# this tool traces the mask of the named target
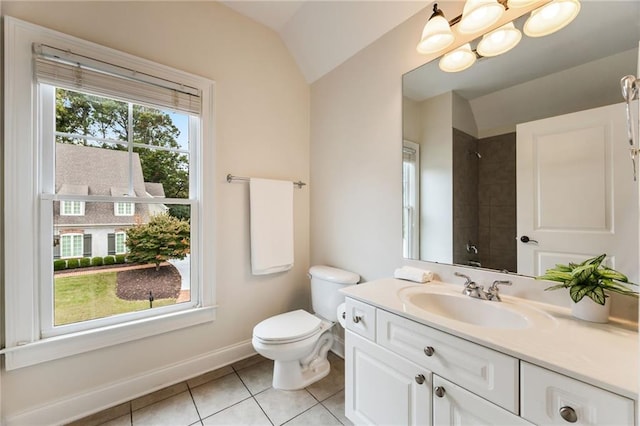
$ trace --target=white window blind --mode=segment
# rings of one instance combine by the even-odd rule
[[[65,88],[108,97],[116,99],[121,99],[123,93],[127,93],[127,100],[156,107],[163,107],[173,110],[197,115],[201,114],[201,101],[200,90],[182,84],[132,70],[81,55],[42,44],[33,44],[36,77],[39,82]]]

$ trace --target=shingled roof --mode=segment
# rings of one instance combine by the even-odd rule
[[[57,194],[90,195],[106,195],[110,196],[127,195],[129,183],[129,159],[128,152],[124,151],[70,144],[56,143],[56,177],[55,186]],[[147,203],[136,203],[134,216],[116,216],[114,212],[114,203],[90,202],[85,203],[85,216],[60,216],[60,202],[54,204],[54,221],[56,225],[80,225],[84,226],[99,225],[130,225],[138,221],[145,222],[149,220],[149,209]],[[133,188],[135,196],[143,198],[164,197],[164,191],[161,183],[145,183],[142,171],[139,155],[133,152],[132,158]]]

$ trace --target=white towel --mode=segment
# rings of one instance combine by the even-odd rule
[[[251,254],[252,274],[257,275],[263,275],[286,271],[292,268],[294,261],[293,208],[293,184],[289,181],[283,181],[251,178],[250,183],[250,218],[251,240]]]
[[[431,281],[433,278],[433,273],[430,271],[408,266],[404,266],[399,268],[394,271],[394,277],[399,279],[408,280],[420,283],[425,283]]]

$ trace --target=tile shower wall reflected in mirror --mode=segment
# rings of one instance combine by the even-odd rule
[[[513,132],[479,139],[454,128],[453,133],[453,263],[499,270],[515,271],[517,267],[516,244],[516,136]]]

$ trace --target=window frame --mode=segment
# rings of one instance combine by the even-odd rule
[[[60,248],[60,259],[78,258],[83,256],[84,242],[84,234],[75,232],[69,233],[60,234],[59,240]],[[71,237],[71,256],[64,256],[64,241],[69,239]],[[76,244],[77,237],[79,237],[80,242],[79,249],[80,247],[79,254],[75,254]]]
[[[126,232],[122,231],[121,231],[114,232],[115,254],[124,254],[127,252],[126,241]],[[122,250],[118,250],[118,244],[119,236],[122,236],[122,242],[120,243],[122,246]]]
[[[83,201],[79,201],[62,200],[60,203],[60,216],[85,216],[85,204]],[[75,206],[79,206],[79,212],[75,214],[74,210]],[[70,206],[72,212],[65,212],[67,206]]]
[[[128,216],[134,216],[135,214],[135,203],[129,202],[115,202],[114,205],[114,215],[123,217]],[[124,212],[122,213],[120,212],[120,208],[122,208]]]
[[[5,210],[5,237],[4,241],[5,265],[5,348],[0,353],[5,353],[5,369],[11,370],[180,329],[215,320],[216,315],[215,290],[214,198],[215,194],[214,127],[214,95],[215,83],[209,79],[197,76],[10,17],[4,16],[5,53],[4,72],[5,79],[4,156],[5,182],[13,183],[5,186],[4,203],[13,207]],[[39,164],[52,168],[56,159],[40,146],[40,130],[55,124],[55,117],[43,116],[38,108],[39,89],[34,79],[34,65],[32,47],[34,43],[48,44],[116,65],[171,81],[177,81],[199,89],[202,97],[201,124],[192,130],[199,133],[201,144],[196,149],[199,175],[192,189],[197,192],[196,217],[207,217],[208,221],[202,221],[191,245],[201,253],[207,252],[207,262],[193,262],[191,272],[200,284],[196,298],[200,302],[191,309],[71,333],[51,338],[41,335],[40,318],[49,307],[43,306],[40,298],[41,284],[52,272],[52,257],[40,253],[39,247],[52,247],[52,235],[48,233],[47,221],[52,221],[52,215],[47,216],[40,204],[58,201],[52,187],[41,188]],[[39,198],[42,193],[49,193],[48,197]]]

